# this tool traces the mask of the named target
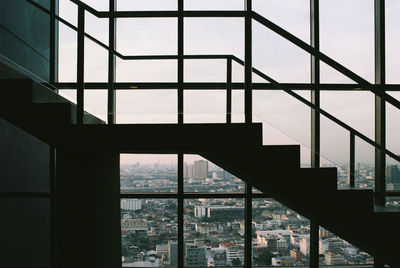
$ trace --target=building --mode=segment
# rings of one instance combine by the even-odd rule
[[[183,152],[201,154],[262,191],[274,193],[274,198],[309,218],[312,223],[325,218],[324,226],[363,250],[374,253],[377,260],[398,268],[398,220],[382,221],[379,213],[365,213],[363,205],[377,205],[385,212],[385,205],[398,206],[397,179],[391,175],[390,181],[385,178],[386,167],[393,164],[384,153],[391,149],[384,139],[389,135],[386,112],[387,107],[399,108],[398,102],[385,94],[400,87],[389,77],[397,75],[390,63],[398,58],[385,48],[398,49],[389,38],[400,35],[389,32],[400,27],[393,24],[392,6],[383,0],[361,1],[353,7],[340,5],[339,1],[331,1],[331,9],[323,10],[324,1],[310,1],[300,10],[285,7],[282,0],[276,8],[292,11],[307,21],[293,22],[294,26],[305,26],[307,35],[300,38],[296,30],[277,21],[295,18],[286,12],[274,13],[281,19],[272,21],[262,10],[269,10],[268,5],[259,9],[249,3],[236,9],[212,11],[213,7],[207,6],[202,10],[192,10],[181,1],[168,10],[157,6],[160,12],[134,10],[122,11],[113,5],[88,7],[79,1],[50,1],[1,0],[0,4],[1,64],[1,91],[0,150],[2,167],[0,171],[2,220],[0,226],[2,241],[0,267],[90,267],[94,262],[100,267],[118,267],[121,261],[121,225],[130,229],[131,222],[121,222],[120,201],[119,154],[136,152],[173,153],[179,156],[179,168],[183,167]],[[271,141],[260,132],[268,123],[252,124],[258,102],[264,107],[272,107],[263,102],[272,89],[306,105],[308,125],[295,118],[283,132],[294,130],[289,136],[295,137],[304,130],[311,148],[306,164],[316,169],[309,171],[300,169],[300,146],[261,147],[261,140]],[[337,179],[341,187],[359,184],[344,168],[339,170],[339,179],[334,168],[318,169],[325,164],[319,158],[326,139],[330,144],[339,155],[355,154],[352,145],[360,139],[368,143],[375,152],[373,167],[366,184],[378,194],[374,201],[367,194],[354,191],[344,200],[331,179]],[[338,100],[350,100],[345,94],[371,94],[373,103],[375,132],[368,140],[351,124],[346,124],[320,107],[326,92],[340,89]],[[194,124],[187,128],[182,126],[187,120],[188,105],[186,100],[194,90],[224,90],[221,105],[227,116],[217,124]],[[243,80],[231,79],[227,70],[220,82],[211,81],[187,83],[188,56],[204,58],[208,52],[229,66],[238,64],[244,68]],[[219,16],[228,21],[239,20],[240,24],[225,31],[218,30],[219,22],[206,29],[207,35],[199,38],[196,47],[204,49],[222,39],[229,47],[221,48],[223,55],[216,55],[211,51],[190,51],[190,36],[204,27],[189,27],[192,19],[211,20]],[[292,64],[298,60],[282,45],[264,57],[256,53],[257,41],[253,24],[273,33],[289,46],[295,45],[304,56],[305,68]],[[156,17],[164,22],[152,27],[138,25],[129,28],[128,35],[137,37],[134,48],[139,48],[139,37],[170,37],[172,41],[148,39],[144,51],[121,51],[121,20],[142,21],[142,17]],[[337,35],[319,25],[319,15],[334,14],[342,17],[347,12],[352,15],[334,19],[333,25],[344,24],[344,30],[351,30],[352,19],[368,28],[370,41],[348,37],[362,35],[362,29]],[[172,110],[141,111],[133,109],[159,107],[169,99],[161,92],[162,101],[146,101],[136,97],[129,99],[123,94],[144,94],[151,99],[149,91],[162,90],[171,94]],[[232,88],[243,93],[243,124],[229,124],[234,118],[231,103]],[[193,197],[181,191],[183,170],[179,170],[178,182],[159,196],[178,200],[178,205]],[[326,130],[320,118],[331,120],[335,130],[343,130],[350,135],[350,142],[337,142],[324,136],[326,132],[336,137],[334,131]],[[133,124],[119,125],[130,112],[135,116],[159,114],[151,124]],[[325,73],[321,63],[351,79],[347,84],[341,84]],[[120,63],[128,59],[137,66],[128,72],[131,79],[121,82]],[[91,19],[108,22],[100,39],[93,34]],[[296,67],[290,74],[262,73],[274,66],[283,66],[286,61],[287,67]],[[143,68],[142,62],[157,60],[144,79],[138,75]],[[59,18],[65,16],[65,2],[75,11],[71,24]],[[284,123],[283,113],[290,112],[288,102],[281,101],[282,112],[278,112],[278,123]],[[334,52],[325,49],[326,43],[335,47],[335,40],[347,48]],[[299,89],[311,96],[306,101],[288,89]],[[370,66],[353,58],[360,51],[365,51],[361,59],[370,59]],[[131,32],[137,28],[149,32],[155,28],[160,32],[138,35]],[[239,46],[223,37],[228,32],[241,42]],[[318,228],[314,228],[309,241],[318,241]],[[184,229],[181,211],[177,211],[180,232]],[[144,193],[140,198],[155,198],[158,192]],[[371,16],[357,16],[366,6],[370,12]],[[117,107],[120,100],[129,102],[125,110]],[[164,60],[171,62],[173,66],[159,70]],[[205,177],[192,171],[187,170],[187,177]],[[68,44],[62,41],[68,31],[72,34]],[[170,20],[174,32],[163,31]],[[69,93],[74,104],[58,94]],[[372,75],[365,79],[365,72],[357,67],[367,68]],[[153,46],[162,45],[162,51],[149,51]],[[247,200],[255,195],[247,193],[239,198]],[[175,70],[171,77],[164,77],[169,69]],[[328,178],[323,180],[308,180],[312,176]],[[250,243],[245,243],[244,251],[251,252]],[[291,56],[289,63],[278,53]],[[297,80],[300,73],[306,73],[306,79]],[[213,198],[212,192],[206,192],[203,198]],[[398,152],[389,155],[398,162]],[[255,75],[267,81],[251,80]],[[361,40],[346,47],[345,42]],[[103,57],[93,55],[99,48]],[[162,126],[163,118],[173,118]],[[355,167],[354,156],[348,169]],[[310,258],[315,258],[317,252],[309,252]],[[141,100],[141,105],[134,105],[133,100]],[[360,239],[367,234],[375,239]],[[180,256],[184,256],[183,247],[179,246]],[[229,48],[242,48],[238,53]],[[322,38],[335,36],[331,41]],[[367,202],[356,203],[365,197]],[[360,22],[365,17],[370,23]],[[98,93],[103,97],[92,99]],[[95,123],[92,127],[82,123]],[[89,112],[94,101],[95,109]],[[150,215],[158,220],[160,215]],[[182,266],[183,257],[177,261]],[[366,43],[373,49],[365,49]],[[342,221],[351,217],[353,221]]]
[[[176,266],[178,263],[178,246],[176,241],[169,241],[168,244],[168,259],[171,266]]]
[[[341,265],[345,264],[345,260],[343,254],[334,251],[328,250],[330,251],[325,252],[324,257],[325,255],[325,264],[330,265]]]
[[[301,261],[302,259],[302,253],[297,249],[291,249],[290,252],[290,256],[294,258],[295,258],[296,262]]]
[[[396,165],[392,165],[386,168],[387,183],[399,184],[400,182],[400,170],[398,166]]]
[[[207,214],[208,207],[202,206],[196,206],[194,209],[194,216],[198,218],[205,217]]]
[[[121,209],[133,211],[140,210],[142,209],[142,200],[136,199],[121,199]]]
[[[147,231],[149,227],[147,221],[143,219],[122,219],[121,222],[121,228],[122,230],[131,231]]]
[[[204,267],[206,262],[205,255],[205,248],[202,246],[198,246],[194,244],[186,244],[185,251],[185,265],[188,267]]]
[[[233,261],[234,263],[234,260],[239,259],[242,264],[244,260],[244,251],[242,246],[236,245],[230,242],[222,242],[219,247],[226,250],[226,257],[227,263],[232,264]]]
[[[208,177],[208,161],[202,160],[195,160],[193,166],[193,178],[198,179],[204,179]]]
[[[310,237],[308,236],[303,236],[301,240],[300,241],[300,252],[305,256],[309,256],[310,254]]]

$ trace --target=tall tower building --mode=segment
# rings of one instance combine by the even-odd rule
[[[208,161],[202,160],[196,160],[198,161],[194,161],[193,168],[193,178],[200,179],[202,179],[207,178],[208,172]]]
[[[387,167],[386,171],[387,179],[387,183],[400,183],[400,171],[397,165],[392,165],[388,167]]]

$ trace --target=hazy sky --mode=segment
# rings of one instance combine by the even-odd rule
[[[320,0],[321,32],[321,50],[372,83],[374,79],[374,0]],[[310,147],[310,109],[284,92],[274,91],[255,91],[253,95],[254,107],[254,121],[264,121],[264,144],[302,144],[302,162],[309,163]],[[308,54],[263,26],[253,21],[253,65],[280,82],[310,82],[310,63]],[[244,49],[244,18],[185,18],[184,54],[232,54],[243,59]],[[117,21],[117,49],[124,55],[135,55],[177,54],[177,18],[150,18],[128,19],[124,18]],[[132,91],[117,91],[117,123],[155,122],[177,123],[177,90]],[[368,92],[322,92],[320,105],[325,109],[372,139],[374,138],[374,95]],[[253,9],[257,12],[309,43],[309,0],[253,0]],[[117,82],[177,82],[177,62],[173,60],[155,61],[124,61],[117,59]],[[212,91],[185,91],[184,98],[185,122],[224,122],[226,92],[222,90]],[[387,0],[387,83],[400,83],[400,15],[400,1]],[[348,162],[349,134],[328,120],[321,118],[321,152],[324,157],[336,163]],[[199,81],[224,82],[226,77],[225,60],[185,60],[185,82]],[[60,25],[60,81],[76,81],[76,33]],[[85,79],[89,82],[107,82],[107,51],[88,40],[86,44]],[[118,0],[118,10],[177,10],[177,0]],[[242,10],[244,0],[185,0],[186,10],[216,9]],[[400,154],[400,142],[398,138],[400,112],[389,106],[386,113],[388,118],[387,135],[388,148]],[[85,91],[85,104],[87,109],[102,118],[106,119],[107,93],[100,91]],[[108,21],[87,14],[86,31],[105,43],[108,42]],[[348,83],[352,81],[322,63],[321,68],[321,82],[338,83]],[[243,91],[238,90],[233,92],[233,106],[234,120],[240,122],[244,119]],[[68,0],[60,0],[60,15],[76,25],[76,7]],[[373,151],[371,146],[357,141],[357,161],[373,162]],[[99,10],[107,10],[107,0],[85,0],[88,4]],[[234,63],[233,81],[243,81],[243,68]],[[63,91],[63,94],[74,100],[74,93]],[[301,95],[309,100],[309,92],[302,91]],[[399,99],[400,94],[392,94]],[[263,80],[256,78],[257,83]]]

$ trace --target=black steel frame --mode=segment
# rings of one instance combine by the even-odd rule
[[[400,196],[398,192],[386,191],[385,175],[386,155],[400,162],[400,156],[386,149],[385,138],[386,119],[385,110],[386,101],[400,110],[400,102],[385,91],[400,91],[400,85],[387,85],[385,79],[385,0],[375,0],[375,84],[371,84],[367,81],[319,51],[319,0],[310,0],[310,45],[304,42],[252,10],[251,0],[244,0],[244,11],[185,11],[184,0],[178,0],[178,11],[116,11],[116,0],[110,0],[109,11],[97,11],[86,4],[77,0],[70,0],[78,5],[78,28],[58,16],[58,0],[51,0],[49,10],[32,0],[24,0],[49,15],[50,23],[50,85],[60,89],[77,89],[78,124],[83,124],[84,106],[84,91],[92,89],[108,89],[108,124],[115,124],[115,90],[153,89],[178,89],[178,124],[183,124],[183,90],[208,89],[227,89],[227,104],[226,123],[232,123],[231,112],[232,108],[231,99],[233,89],[245,90],[245,123],[252,123],[252,90],[282,90],[311,108],[311,162],[313,167],[320,167],[320,115],[324,116],[350,132],[350,186],[354,186],[355,152],[355,136],[375,147],[375,160],[376,176],[375,180],[376,204],[384,205],[386,196]],[[280,83],[258,70],[252,67],[252,23],[253,19],[309,53],[311,57],[311,83]],[[184,17],[240,17],[245,19],[245,56],[244,61],[232,55],[184,55]],[[123,55],[116,51],[116,18],[137,18],[150,17],[170,17],[177,18],[178,34],[178,44],[177,55],[141,56]],[[320,108],[320,90],[354,90],[369,91],[375,94],[375,140],[370,139],[353,128]],[[251,201],[253,197],[269,197],[251,192],[251,187],[247,185],[245,194],[199,194],[183,193],[183,154],[178,154],[178,194],[121,194],[121,198],[178,198],[178,227],[181,233],[178,237],[179,265],[183,267],[183,199],[188,198],[216,198],[231,197],[246,198],[246,249],[245,262],[246,268],[251,265],[251,214]],[[119,83],[115,81],[116,57],[126,60],[173,59],[178,61],[178,75],[176,83]],[[58,26],[59,22],[76,31],[78,38],[77,81],[72,83],[58,83]],[[226,83],[184,83],[184,59],[226,59],[227,67]],[[85,37],[108,51],[108,83],[85,83],[84,74],[84,57]],[[0,193],[0,197],[16,197],[51,198],[52,245],[54,245],[56,182],[54,166],[56,159],[55,149],[51,147],[51,182],[50,193]],[[109,22],[109,46],[104,44],[85,32],[85,11],[101,18],[107,18]],[[320,84],[320,60],[356,82],[353,84]],[[311,220],[311,247],[312,251],[310,267],[318,267],[318,224]],[[232,83],[232,60],[240,64],[246,69],[243,83]],[[306,100],[291,90],[311,90],[311,101]],[[252,83],[252,72],[265,79],[269,83]],[[56,263],[56,247],[52,246],[52,268]],[[380,260],[376,260],[378,267],[384,267]]]

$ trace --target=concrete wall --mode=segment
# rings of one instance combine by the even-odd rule
[[[49,16],[31,5],[25,1],[19,0],[0,0],[0,53],[22,67],[30,71],[41,78],[47,81],[49,80],[49,63],[50,33]],[[35,0],[44,7],[49,8],[50,0]]]

